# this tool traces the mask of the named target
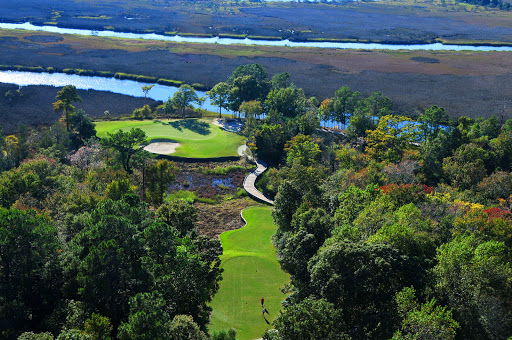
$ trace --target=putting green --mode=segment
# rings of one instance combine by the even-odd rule
[[[210,331],[221,330],[235,328],[237,332],[237,339],[244,340],[261,338],[262,335],[269,327],[262,316],[261,298],[265,298],[265,308],[271,313],[265,316],[269,322],[273,321],[281,309],[281,302],[285,299],[285,295],[280,290],[289,280],[289,275],[282,271],[276,257],[275,250],[270,239],[277,229],[272,220],[270,207],[252,207],[243,210],[243,215],[248,224],[243,228],[226,232],[219,236],[224,250],[222,257],[223,279],[220,284],[220,288],[210,305],[213,309],[210,324]]]
[[[180,143],[181,144],[172,155],[177,157],[202,158],[234,156],[238,155],[237,151],[238,147],[244,143],[244,137],[236,134],[224,131],[220,127],[210,124],[206,121],[197,119],[182,119],[184,120],[140,121],[108,121],[96,123],[97,136],[101,138],[107,136],[107,133],[113,133],[119,130],[125,131],[134,128],[141,128],[147,135],[149,140],[169,139]]]

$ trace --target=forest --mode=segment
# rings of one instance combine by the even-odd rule
[[[272,238],[280,266],[291,276],[280,312],[262,339],[502,339],[512,337],[512,119],[452,117],[442,108],[433,105],[416,118],[392,111],[393,102],[378,91],[366,97],[344,85],[326,100],[308,96],[291,82],[287,72],[270,75],[258,63],[236,67],[231,76],[207,92],[215,106],[233,111],[245,123],[241,133],[246,139],[250,154],[270,164],[256,185],[266,196],[275,198],[271,214],[278,230]],[[178,198],[195,189],[183,187],[178,196],[172,186],[185,165],[153,156],[139,147],[147,142],[147,135],[140,129],[111,133],[97,139],[94,121],[72,105],[81,100],[73,86],[65,86],[52,103],[58,123],[31,129],[21,124],[14,135],[0,134],[0,338],[14,339],[234,339],[235,331],[207,332],[212,302],[223,276],[219,258],[223,252],[220,240],[200,232],[197,201]],[[181,98],[175,96],[157,110],[136,111],[129,118],[158,120],[173,114],[182,119],[195,97]],[[221,211],[230,200],[245,200],[244,194],[220,195],[201,199]],[[231,169],[242,169],[244,160],[231,164]],[[180,95],[195,91],[186,85]]]

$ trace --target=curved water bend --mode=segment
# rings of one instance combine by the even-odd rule
[[[474,51],[512,51],[512,46],[486,46],[464,45],[445,45],[441,43],[425,44],[412,44],[414,45],[400,44],[366,43],[338,42],[296,42],[288,40],[255,40],[247,38],[243,39],[238,39],[214,37],[195,37],[169,36],[152,33],[131,33],[108,31],[99,31],[80,29],[61,28],[54,26],[36,26],[28,22],[22,24],[4,23],[0,23],[0,28],[5,29],[18,29],[56,33],[63,34],[72,34],[89,36],[112,37],[135,39],[158,40],[162,41],[177,42],[206,43],[212,44],[231,45],[237,44],[248,45],[271,46],[305,47],[324,48],[353,49],[365,49],[378,50],[382,49],[393,50],[434,50],[438,51],[449,50],[461,51],[465,50]]]
[[[93,76],[83,76],[58,73],[38,73],[15,71],[0,71],[0,83],[4,83],[15,84],[19,86],[42,85],[60,87],[67,85],[73,85],[78,89],[86,90],[91,89],[99,91],[104,91],[137,97],[145,97],[141,87],[151,85],[155,85],[148,93],[147,97],[154,100],[165,101],[175,93],[178,89],[177,87],[154,84],[144,83],[128,80],[121,80],[114,78],[108,78]],[[206,101],[201,108],[211,111],[218,111],[218,107],[212,106],[205,92],[200,91],[196,91],[199,97],[206,97]]]

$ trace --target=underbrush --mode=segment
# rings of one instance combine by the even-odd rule
[[[178,190],[180,191],[173,192],[168,195],[165,200],[166,201],[171,201],[180,199],[190,203],[194,203],[197,199],[197,195],[194,192],[185,190]]]
[[[243,166],[235,165],[229,165],[231,166],[223,167],[217,167],[213,169],[210,168],[198,167],[198,169],[202,174],[207,175],[225,175],[231,172],[241,171],[245,171],[247,169]]]

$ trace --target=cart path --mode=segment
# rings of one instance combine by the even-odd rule
[[[270,205],[274,205],[274,201],[268,198],[255,187],[255,182],[258,176],[262,174],[267,168],[267,164],[261,160],[256,160],[257,168],[248,175],[246,177],[244,181],[243,186],[246,191],[250,197],[256,200]]]

